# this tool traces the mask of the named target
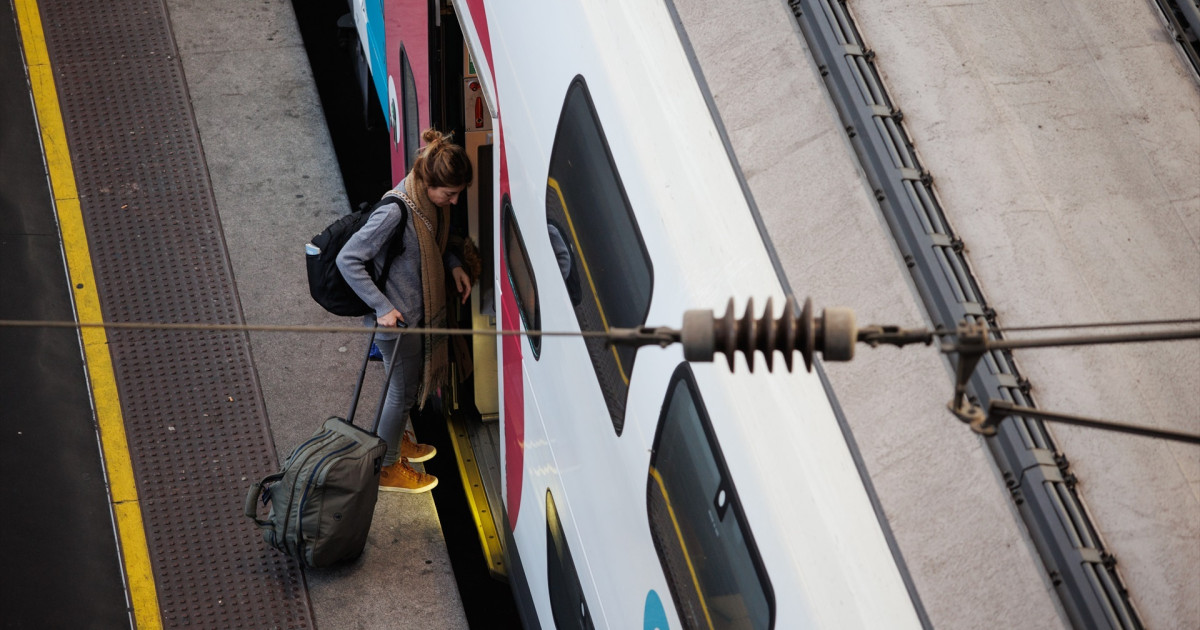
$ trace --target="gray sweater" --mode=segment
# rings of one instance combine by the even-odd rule
[[[374,315],[363,316],[366,325],[374,325],[376,318],[385,315],[393,309],[399,311],[409,326],[415,326],[425,317],[421,276],[421,258],[412,212],[402,213],[399,206],[394,203],[380,207],[373,212],[364,226],[349,239],[337,256],[337,265],[349,285],[373,311]],[[402,214],[407,214],[407,222],[402,236],[404,250],[393,262],[382,291],[372,281],[365,265],[372,264],[376,273],[381,273],[385,263],[388,242],[399,225]],[[462,265],[457,258],[447,252],[443,257],[447,272]]]

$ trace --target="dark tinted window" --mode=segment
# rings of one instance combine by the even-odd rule
[[[555,231],[560,233],[570,257],[568,273],[563,274],[581,330],[598,331],[642,326],[648,311],[652,286],[652,268],[637,225],[584,82],[578,77],[569,88],[556,134],[550,165],[547,190],[547,217],[552,247],[560,254],[563,247],[555,242]],[[617,434],[623,429],[625,400],[635,355],[634,348],[610,346],[599,338],[586,338],[586,343]]]
[[[404,127],[406,171],[411,170],[419,146],[419,122],[417,102],[417,93],[414,75],[407,54],[402,44],[400,51],[403,119]]]
[[[571,629],[590,630],[594,628],[569,547],[564,536],[560,519],[551,492],[547,489],[546,498],[547,528],[547,548],[549,593],[555,625],[558,630],[567,630]]]
[[[529,263],[528,254],[509,201],[505,196],[503,208],[504,250],[508,279],[514,291],[522,320],[526,330],[540,330],[540,310],[537,287],[533,271]],[[528,335],[527,337],[536,359],[540,355],[541,335]]]
[[[653,448],[648,485],[648,506],[652,537],[684,628],[712,628],[763,629],[772,627],[774,615],[772,592],[721,452],[713,436],[710,421],[687,364],[679,366],[669,386]]]

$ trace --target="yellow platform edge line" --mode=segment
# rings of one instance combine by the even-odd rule
[[[127,576],[130,602],[136,627],[141,630],[162,629],[161,617],[142,517],[106,333],[100,328],[84,328],[80,330],[87,373],[92,393],[124,570]],[[77,316],[80,322],[103,322],[65,129],[36,0],[13,0],[33,94],[33,98],[60,229]]]

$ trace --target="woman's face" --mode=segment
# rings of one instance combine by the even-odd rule
[[[427,195],[432,203],[436,206],[443,208],[449,207],[457,202],[460,193],[465,189],[465,184],[453,187],[427,187]]]

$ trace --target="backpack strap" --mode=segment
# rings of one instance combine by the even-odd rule
[[[385,262],[377,284],[381,290],[386,282],[392,263],[404,250],[403,235],[408,219],[408,210],[405,203],[398,197],[390,192],[370,208],[369,214],[382,207],[391,204],[396,204],[401,212],[401,219],[395,231],[389,240]]]

